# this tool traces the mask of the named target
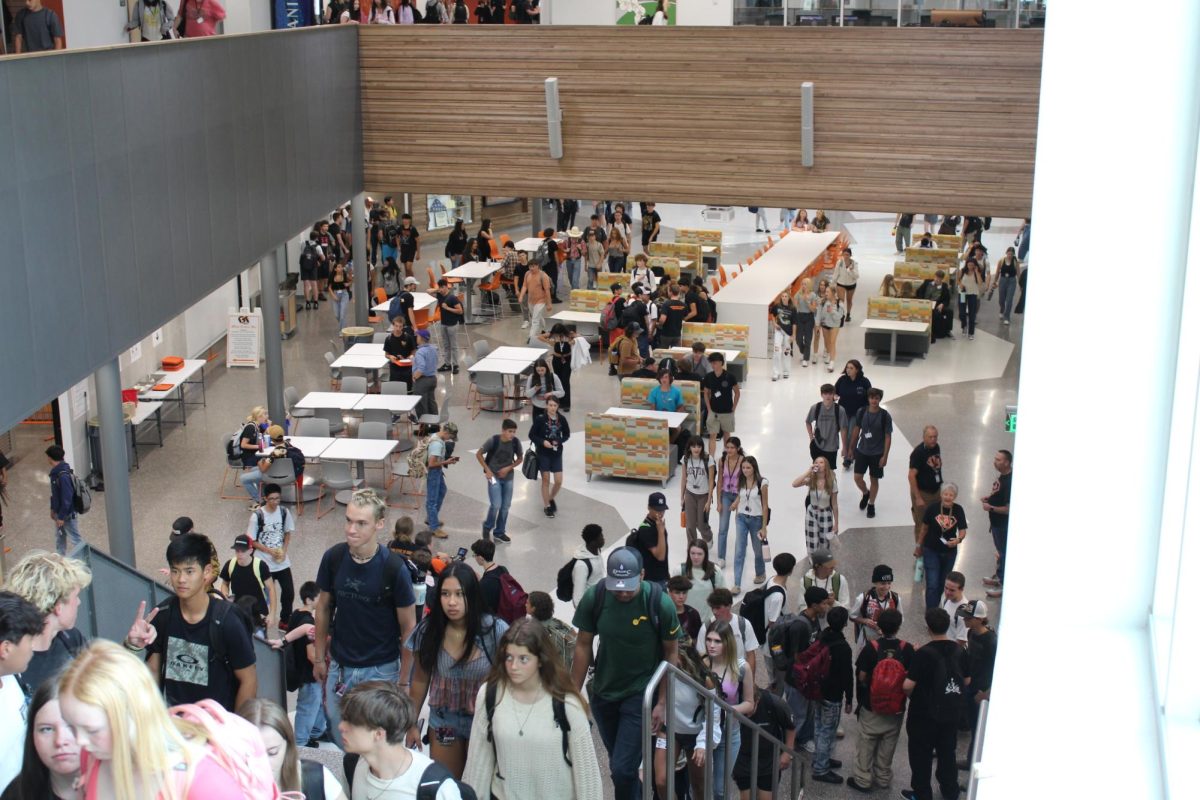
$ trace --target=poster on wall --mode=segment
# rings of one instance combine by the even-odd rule
[[[312,0],[272,0],[273,29],[308,27],[317,24]]]
[[[655,15],[659,5],[659,0],[616,0],[618,12],[617,25],[649,25],[654,24]],[[657,24],[663,25],[676,25],[676,2],[672,0],[662,0],[665,12],[664,19]]]
[[[226,354],[226,367],[259,367],[261,342],[262,318],[260,309],[250,310],[246,308],[236,309],[231,308],[227,319]]]

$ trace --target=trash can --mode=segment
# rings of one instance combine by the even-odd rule
[[[100,432],[100,425],[98,417],[93,417],[88,420],[87,429],[87,436],[92,467],[92,474],[98,480],[102,482],[104,478],[101,453]],[[131,472],[135,463],[135,458],[130,427],[131,423],[129,415],[125,415],[123,419],[124,434],[123,438],[128,452],[128,463]]]
[[[342,329],[341,334],[343,341],[343,347],[344,351],[348,349],[355,344],[372,342],[375,331],[372,327],[366,326],[350,326]]]
[[[297,322],[296,295],[295,290],[284,290],[279,291],[280,315],[280,336],[285,339],[289,338],[295,333]]]

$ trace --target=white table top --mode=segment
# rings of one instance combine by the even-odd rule
[[[500,346],[487,354],[486,358],[491,358],[511,360],[524,360],[528,363],[546,356],[549,352],[548,348],[540,347]]]
[[[399,443],[395,440],[346,438],[337,438],[322,454],[321,458],[325,460],[374,461],[381,461],[387,458],[394,450]]]
[[[354,410],[386,410],[396,413],[412,412],[420,400],[420,395],[397,395],[367,394],[354,406]]]
[[[679,260],[679,265],[680,269],[689,269],[695,263],[691,260]]]
[[[620,407],[610,407],[603,414],[610,415],[628,417],[648,418],[666,420],[668,427],[677,428],[687,420],[688,412],[671,412],[643,409],[636,409]]]
[[[719,353],[724,357],[727,364],[733,362],[743,355],[742,351],[707,348],[704,351],[706,356],[713,353]],[[692,352],[691,347],[676,347],[674,348],[662,348],[677,358],[677,359],[689,356]]]
[[[329,437],[287,436],[286,440],[303,453],[306,458],[319,458],[328,447],[334,443],[335,438]]]
[[[423,310],[436,304],[436,299],[433,295],[426,292],[412,292],[415,310]],[[371,310],[378,313],[386,313],[391,303],[391,298],[384,302],[373,306]]]
[[[444,277],[453,277],[465,279],[483,279],[489,277],[500,269],[502,265],[500,262],[467,262],[454,269],[446,272]]]
[[[719,308],[721,303],[769,304],[779,292],[788,287],[838,236],[838,232],[816,233],[794,231],[779,241],[748,269],[720,289],[714,296]]]
[[[544,238],[538,235],[537,237],[527,237],[514,243],[514,248],[519,251],[531,252],[532,253],[538,250]],[[564,237],[557,233],[554,238],[557,241],[561,242]]]
[[[351,368],[373,370],[383,369],[388,364],[388,360],[386,356],[381,353],[380,354],[364,355],[356,355],[344,354],[332,362],[331,366],[338,369],[345,368]]]
[[[601,312],[594,312],[565,310],[552,315],[550,319],[568,322],[577,322],[599,324],[601,320]]]
[[[717,250],[717,246],[702,246],[701,249],[702,254],[714,254]]]
[[[147,391],[139,395],[139,400],[164,400],[177,389],[179,385],[188,380],[205,366],[206,361],[202,359],[185,359],[182,368],[176,371],[166,372],[164,376],[155,383],[162,384],[172,384],[172,389],[161,391]],[[163,370],[155,370],[160,372]]]
[[[469,372],[488,372],[509,375],[517,375],[529,369],[532,362],[528,359],[522,359],[514,360],[489,357],[477,362],[469,367]]]
[[[911,321],[906,321],[882,319],[864,319],[861,323],[862,327],[875,330],[903,332],[922,333],[928,332],[930,327],[930,323]]]
[[[376,356],[384,354],[383,343],[358,343],[350,347],[344,354],[351,356]]]
[[[361,393],[339,392],[310,392],[294,405],[299,408],[351,410],[365,395]]]
[[[130,420],[132,425],[136,426],[143,422],[160,410],[163,404],[161,401],[145,401],[139,400],[135,410]]]

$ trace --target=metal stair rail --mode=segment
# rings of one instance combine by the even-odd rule
[[[652,710],[657,698],[660,683],[666,678],[665,699],[665,735],[668,758],[674,750],[675,732],[674,714],[675,684],[679,682],[697,691],[704,699],[704,719],[713,720],[714,706],[724,711],[722,726],[722,742],[729,741],[734,724],[742,724],[743,736],[740,749],[747,747],[746,733],[749,729],[751,776],[752,788],[757,791],[758,760],[761,739],[772,748],[772,764],[777,763],[781,753],[792,756],[789,771],[792,797],[798,796],[802,787],[803,755],[776,738],[762,731],[759,726],[690,676],[667,661],[662,661],[644,691],[642,705],[643,768],[642,800],[652,800],[654,792],[653,772],[655,735],[652,726]],[[692,794],[693,800],[714,800],[712,725],[706,725],[704,779],[703,798]],[[669,757],[665,766],[667,798],[675,797],[675,761]],[[726,794],[732,789],[737,794],[732,776],[735,758],[726,756],[724,766]],[[779,769],[772,769],[771,796],[779,799]]]

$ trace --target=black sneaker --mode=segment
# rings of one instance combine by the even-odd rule
[[[550,508],[550,509],[556,513],[557,511],[557,506],[556,501],[552,499],[549,504]]]
[[[496,532],[491,535],[495,541],[505,543],[510,543],[511,539],[505,533]]]
[[[555,513],[554,509],[550,506],[546,506],[544,509],[545,516],[552,518],[555,517]]]
[[[460,370],[459,366],[455,365],[456,366],[453,366],[451,371],[453,375],[458,375]]]
[[[866,516],[869,518],[874,518],[876,515],[875,508],[875,504],[868,504],[866,507]]]
[[[437,372],[447,372],[451,370],[451,365],[447,364],[444,364],[437,368]]]
[[[832,784],[842,784],[844,781],[843,777],[836,773],[831,771],[823,773],[813,773],[811,777],[815,781]]]
[[[849,787],[861,793],[868,793],[872,791],[871,786],[861,784],[852,776],[847,778],[845,783]]]
[[[869,494],[863,494],[859,504],[859,509],[861,510],[867,508],[870,502]]]
[[[842,761],[835,758],[829,758],[828,762],[830,769],[840,769],[843,765]]]

